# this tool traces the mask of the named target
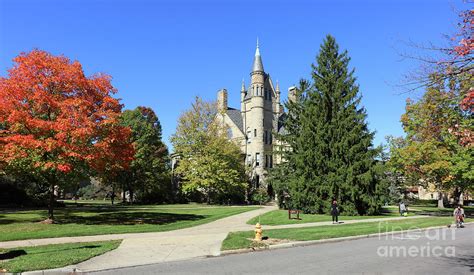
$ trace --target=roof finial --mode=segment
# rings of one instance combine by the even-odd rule
[[[279,82],[280,81],[276,80],[276,92],[280,92],[280,89]]]
[[[245,92],[245,82],[243,77],[242,79],[241,92]]]
[[[264,71],[263,66],[259,49],[259,41],[257,36],[257,42],[254,60],[252,70],[252,72],[259,71],[263,72]]]
[[[256,56],[260,56],[259,45],[259,40],[257,36],[256,50],[255,55]]]

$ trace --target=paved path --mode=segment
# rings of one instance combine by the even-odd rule
[[[112,251],[78,264],[76,268],[82,271],[100,270],[121,267],[141,265],[181,260],[212,255],[219,255],[222,242],[226,237],[228,233],[234,231],[248,230],[253,227],[245,223],[250,219],[264,213],[278,209],[273,206],[267,206],[260,209],[246,212],[214,221],[210,223],[188,228],[178,230],[163,232],[140,234],[134,234],[131,236],[126,236],[119,247]]]
[[[430,216],[418,216],[400,217],[394,216],[396,217],[379,218],[363,219],[349,220],[345,220],[339,221],[340,223],[338,224],[351,224],[355,223],[372,222],[386,221],[401,220],[417,218],[427,218]],[[326,221],[328,222],[324,222],[302,223],[295,224],[281,225],[272,225],[274,226],[267,225],[263,225],[264,229],[268,230],[273,229],[296,228],[307,227],[324,226],[329,225],[333,225],[332,221]],[[329,216],[328,219],[330,218]]]
[[[245,223],[253,217],[278,209],[274,206],[266,206],[259,209],[246,212],[214,221],[209,223],[193,227],[170,231],[162,232],[115,234],[91,236],[56,238],[14,241],[0,243],[0,248],[7,248],[77,242],[87,242],[124,239],[117,249],[73,266],[66,267],[70,269],[75,268],[81,271],[92,271],[151,264],[189,259],[199,257],[220,255],[220,247],[229,232],[254,230],[254,226]],[[330,225],[332,222],[318,222],[316,223],[307,223],[271,226],[264,226],[264,230],[283,228],[293,228]],[[408,217],[380,218],[344,221],[345,224],[416,218],[420,217]]]
[[[163,236],[188,234],[199,234],[199,232],[209,232],[209,229],[215,227],[212,232],[221,231],[223,232],[249,230],[253,229],[253,225],[247,225],[246,222],[250,219],[261,214],[278,209],[277,207],[271,206],[265,206],[260,209],[249,211],[214,221],[209,223],[187,228],[177,230],[161,232],[131,233],[98,235],[89,236],[67,237],[47,238],[12,241],[0,242],[0,248],[9,248],[35,246],[41,245],[69,243],[86,242],[102,241],[128,239],[140,239],[151,238],[159,236]]]
[[[464,229],[433,229],[420,234],[408,233],[377,237],[355,240],[284,249],[270,250],[249,253],[228,255],[223,257],[193,259],[185,261],[172,262],[91,273],[95,275],[150,274],[269,274],[411,274],[472,274],[474,270],[474,225],[468,225]]]
[[[249,225],[245,223],[252,218],[267,212],[278,209],[275,207],[267,206],[260,209],[232,216],[209,223],[194,227],[171,231],[161,232],[133,233],[113,234],[86,236],[48,238],[24,240],[0,242],[0,248],[6,249],[10,248],[34,246],[53,244],[103,241],[129,239],[142,239],[173,235],[188,234],[199,234],[199,232],[210,232],[210,227],[214,232],[226,233],[230,232],[254,230],[254,225]],[[331,221],[325,222],[304,223],[281,225],[263,225],[263,230],[289,228],[295,228],[319,226],[332,225]],[[371,222],[419,218],[425,218],[430,216],[412,216],[408,217],[379,218],[354,220],[340,221],[344,224],[348,224],[364,222]]]

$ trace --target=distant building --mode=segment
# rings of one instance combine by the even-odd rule
[[[432,184],[428,184],[428,186],[424,187],[420,185],[416,186],[407,187],[404,191],[405,197],[414,199],[425,200],[439,200],[439,192],[437,192],[435,186]],[[453,204],[456,198],[453,197],[453,190],[443,193],[447,202]],[[465,200],[470,201],[473,199],[471,194],[466,191],[461,196],[463,202]]]

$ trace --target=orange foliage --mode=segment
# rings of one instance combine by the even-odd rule
[[[79,62],[72,62],[64,56],[54,56],[47,52],[39,50],[34,50],[28,53],[22,53],[14,59],[14,67],[9,70],[7,78],[0,78],[0,123],[4,122],[4,129],[0,135],[0,162],[10,163],[27,160],[29,167],[51,172],[68,173],[74,170],[77,163],[84,163],[99,171],[112,168],[127,168],[134,155],[133,146],[129,143],[130,129],[119,125],[118,121],[122,107],[118,100],[111,96],[117,91],[112,85],[110,76],[103,74],[97,74],[91,77],[86,77]]]

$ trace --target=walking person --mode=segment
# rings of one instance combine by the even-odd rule
[[[333,224],[338,223],[338,219],[339,211],[338,207],[337,202],[336,200],[333,200],[331,207],[331,212]]]
[[[401,216],[406,216],[405,212],[406,214],[408,211],[406,206],[404,202],[402,200],[399,204],[399,212]]]
[[[465,218],[464,210],[461,205],[458,205],[455,209],[453,213],[453,215],[455,218],[456,227],[459,228],[459,227],[463,228],[464,227],[463,222],[464,224],[464,216]]]

